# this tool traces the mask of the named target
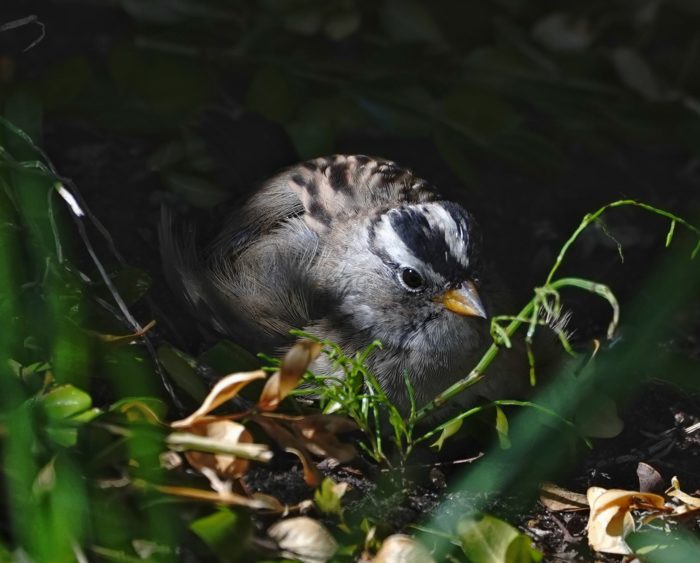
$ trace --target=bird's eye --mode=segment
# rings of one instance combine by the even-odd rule
[[[411,268],[405,268],[401,270],[400,277],[402,282],[408,289],[415,290],[420,289],[423,285],[424,282],[422,276],[415,270]]]

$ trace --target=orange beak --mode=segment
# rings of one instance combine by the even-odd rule
[[[472,281],[468,281],[463,283],[457,288],[450,289],[442,294],[435,298],[436,302],[443,304],[445,308],[457,314],[464,316],[471,316],[488,318],[483,304]]]

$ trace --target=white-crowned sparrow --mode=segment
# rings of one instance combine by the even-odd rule
[[[172,285],[185,296],[202,321],[221,334],[229,336],[254,351],[270,351],[292,342],[288,330],[296,327],[337,343],[350,354],[378,339],[384,345],[368,359],[368,365],[394,403],[406,410],[409,404],[402,372],[408,373],[420,405],[468,373],[490,342],[488,317],[499,308],[500,292],[480,261],[480,238],[473,218],[460,204],[442,199],[433,186],[390,161],[362,156],[337,155],[301,163],[268,180],[232,218],[203,255],[190,237],[181,242],[166,220],[161,227],[161,245],[164,267]],[[511,363],[500,361],[490,368],[491,373],[459,402],[471,402],[477,394],[502,399],[504,389],[519,387],[524,378],[510,373]],[[312,368],[319,373],[328,372],[330,368],[322,356]]]

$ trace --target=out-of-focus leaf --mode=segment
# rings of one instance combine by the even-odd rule
[[[341,515],[342,511],[342,499],[348,487],[348,483],[335,483],[331,478],[326,477],[314,494],[314,501],[319,510],[327,514]]]
[[[612,62],[619,75],[621,82],[648,100],[652,101],[660,99],[661,89],[654,72],[647,62],[643,60],[639,54],[628,48],[621,47],[614,50],[611,55]]]
[[[211,491],[186,487],[153,485],[153,488],[163,493],[170,495],[193,500],[211,502],[219,505],[244,506],[258,510],[264,510],[278,512],[284,512],[284,507],[278,501],[274,502],[269,498],[259,495],[248,497],[234,493],[219,491]],[[135,485],[140,485],[144,487],[145,483],[135,482]]]
[[[48,418],[55,421],[66,419],[89,409],[92,405],[92,398],[85,392],[69,384],[65,384],[55,388],[48,393],[41,397],[41,404]]]
[[[192,206],[208,209],[220,204],[229,199],[231,194],[223,188],[199,176],[175,172],[171,172],[164,175],[164,182],[172,192],[176,193]]]
[[[332,13],[328,18],[322,30],[326,36],[335,41],[340,41],[347,38],[358,30],[361,20],[361,14],[359,10],[351,4],[348,8],[342,9]]]
[[[399,41],[415,43],[427,43],[437,45],[444,45],[444,39],[441,31],[435,20],[425,4],[417,0],[385,0],[381,6],[380,11],[383,27],[388,35]]]
[[[463,518],[457,526],[457,534],[461,542],[462,548],[465,554],[472,563],[519,563],[538,562],[542,560],[542,553],[533,548],[529,538],[507,523],[487,514],[475,514]]]
[[[331,559],[338,549],[338,543],[323,525],[317,521],[307,517],[296,517],[279,521],[271,526],[268,530],[268,536],[277,543],[284,557],[294,558],[305,563],[322,563]]]
[[[189,21],[194,18],[212,22],[219,21],[235,21],[239,16],[231,10],[225,10],[217,7],[211,2],[203,2],[199,0],[150,0],[146,1],[138,0],[118,0],[122,7],[132,18],[146,23],[170,25]]]
[[[260,360],[243,348],[233,342],[226,340],[222,340],[201,354],[198,359],[203,363],[220,373],[225,374],[236,372],[251,371],[258,369],[260,366]]]
[[[284,16],[284,24],[286,29],[299,35],[310,36],[317,34],[321,28],[323,17],[322,11],[313,5],[296,4],[296,6],[292,5],[288,7]]]
[[[235,397],[241,389],[251,382],[257,379],[265,378],[265,372],[261,370],[256,371],[236,373],[227,376],[221,379],[209,392],[198,409],[187,418],[171,423],[172,428],[182,428],[191,426],[196,420],[205,416],[210,412],[227,401]]]
[[[248,109],[258,112],[270,120],[282,123],[286,122],[293,118],[296,112],[299,101],[293,86],[288,77],[283,71],[275,67],[265,67],[258,71],[251,82],[246,97],[246,105]]]
[[[535,23],[532,32],[533,38],[542,45],[554,51],[575,52],[585,51],[591,44],[594,38],[590,23],[586,18],[579,17],[575,18],[563,13],[551,13]]]
[[[146,397],[126,397],[114,403],[110,406],[110,411],[115,412],[123,413],[129,421],[143,421],[154,424],[160,423],[165,417],[167,413],[167,407],[165,403],[157,398],[144,396]]]
[[[393,534],[383,541],[380,549],[373,560],[373,563],[434,563],[434,560],[425,546],[412,537],[402,534]]]
[[[252,529],[249,515],[245,512],[221,508],[214,513],[196,520],[191,523],[189,527],[222,561],[227,562],[250,560],[250,554],[245,552],[250,541]]]
[[[157,353],[158,359],[175,383],[196,401],[201,401],[207,394],[207,388],[184,353],[170,346],[164,345],[158,348]]]
[[[142,104],[142,112],[156,114],[164,118],[181,120],[183,116],[204,104],[212,94],[214,83],[205,66],[194,63],[180,57],[130,46],[118,46],[110,55],[110,71],[119,91]],[[123,99],[120,106],[124,107]]]
[[[596,438],[612,438],[620,434],[624,427],[624,422],[620,418],[617,411],[617,407],[613,399],[600,393],[590,395],[587,402],[579,406],[575,416],[575,424],[584,436]]]

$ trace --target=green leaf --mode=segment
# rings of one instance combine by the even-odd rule
[[[182,352],[170,346],[165,345],[158,348],[157,355],[160,362],[176,384],[179,387],[191,396],[198,403],[204,399],[207,393],[207,388],[200,377],[194,369],[195,361]]]
[[[318,488],[314,494],[314,502],[322,513],[331,514],[342,515],[342,505],[341,500],[347,489],[347,483],[335,483],[331,478],[326,477]]]
[[[133,421],[144,421],[152,423],[157,423],[165,419],[167,412],[167,407],[165,403],[159,399],[152,397],[145,396],[143,397],[126,397],[112,404],[109,410],[112,412],[117,412],[125,414],[127,419]]]
[[[249,560],[250,554],[245,552],[251,536],[251,525],[249,516],[244,511],[235,511],[223,508],[214,513],[196,520],[190,524],[190,529],[224,562],[244,561]]]
[[[509,425],[508,420],[504,412],[500,407],[496,406],[495,408],[496,414],[495,427],[497,431],[499,442],[501,449],[509,449],[511,445],[508,434],[509,434]]]
[[[463,419],[458,419],[449,423],[442,431],[438,439],[430,446],[436,448],[437,450],[441,450],[443,446],[446,439],[457,433],[463,424]]]
[[[457,524],[457,534],[461,542],[463,551],[471,563],[522,563],[539,562],[542,558],[542,554],[531,546],[531,540],[508,523],[487,514],[475,513],[464,518]]]
[[[221,375],[237,372],[253,371],[260,368],[260,361],[252,354],[240,346],[228,340],[223,340],[207,350],[198,357],[199,361],[207,365],[216,371]]]
[[[41,397],[41,404],[48,418],[55,421],[59,420],[63,420],[88,410],[92,405],[92,399],[87,393],[69,384],[54,388],[48,393]]]

